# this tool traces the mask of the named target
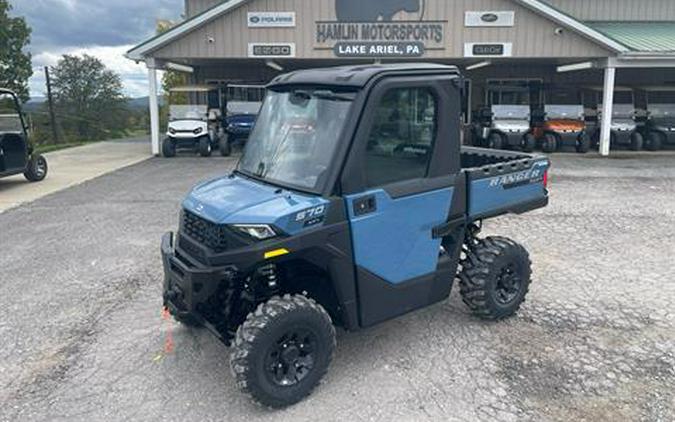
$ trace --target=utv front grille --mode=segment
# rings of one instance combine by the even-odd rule
[[[226,226],[217,224],[204,219],[184,209],[182,216],[182,222],[181,229],[183,233],[201,244],[216,252],[222,252],[228,249],[228,236],[229,232]]]

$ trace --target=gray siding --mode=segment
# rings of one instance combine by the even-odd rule
[[[336,19],[333,0],[253,0],[153,53],[153,57],[171,59],[209,59],[244,58],[248,56],[248,42],[294,42],[297,48],[296,57],[311,59],[334,59],[333,51],[316,49],[316,21],[331,21]],[[606,57],[609,53],[592,42],[567,30],[561,35],[555,35],[556,25],[544,18],[508,0],[426,0],[426,19],[446,21],[443,50],[428,51],[424,58],[463,58],[465,42],[513,42],[513,56],[519,58],[543,58],[550,57],[567,58]],[[516,10],[516,26],[511,28],[464,28],[464,11]],[[247,11],[296,11],[297,28],[247,28]],[[209,39],[215,40],[210,44]]]
[[[226,0],[186,0],[185,6],[187,10],[185,10],[187,18],[192,17]]]
[[[563,11],[581,20],[588,21],[675,21],[675,0],[545,0],[550,4]]]

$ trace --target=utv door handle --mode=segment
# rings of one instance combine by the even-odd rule
[[[372,213],[376,211],[377,209],[376,199],[374,195],[371,195],[363,197],[354,200],[353,205],[353,211],[355,216],[360,216]]]

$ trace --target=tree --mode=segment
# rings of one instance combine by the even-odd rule
[[[52,88],[58,116],[61,121],[65,131],[71,136],[84,141],[105,139],[124,131],[128,117],[128,111],[125,99],[122,93],[122,82],[120,76],[107,68],[98,58],[85,54],[80,57],[72,55],[64,55],[52,72]]]
[[[30,42],[30,37],[31,31],[23,17],[10,17],[9,12],[12,8],[7,0],[0,0],[0,86],[9,88],[16,92],[24,103],[29,99],[28,80],[32,75],[31,54],[23,51]]]

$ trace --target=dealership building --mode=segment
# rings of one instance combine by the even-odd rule
[[[280,73],[305,68],[380,62],[422,61],[458,65],[467,78],[468,96],[464,107],[465,121],[470,122],[472,111],[486,105],[508,104],[531,105],[550,103],[582,104],[589,113],[600,113],[601,153],[609,154],[610,121],[615,103],[634,103],[636,108],[647,108],[650,92],[675,105],[675,0],[228,0],[185,0],[185,21],[162,34],[139,44],[127,53],[128,58],[148,65],[153,152],[158,155],[162,129],[159,125],[157,70],[170,69],[186,72],[194,84],[264,84]]]

